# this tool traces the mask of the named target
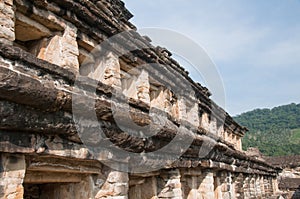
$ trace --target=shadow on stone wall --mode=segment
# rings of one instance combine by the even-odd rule
[[[292,197],[292,199],[300,199],[300,184],[297,190],[296,190]]]
[[[3,166],[2,161],[2,157],[0,154],[0,180],[3,176],[4,169]],[[4,197],[4,186],[0,185],[0,198]]]
[[[0,185],[0,198],[4,197],[4,187]]]

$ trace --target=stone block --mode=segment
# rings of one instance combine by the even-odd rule
[[[121,80],[120,67],[119,58],[114,53],[110,52],[106,54],[104,55],[106,56],[96,58],[96,63],[94,67],[94,71],[90,71],[92,72],[88,74],[88,76],[105,84],[112,86],[116,88],[121,88]]]
[[[201,117],[201,127],[208,131],[210,130],[210,126],[209,117],[208,113],[203,113]]]
[[[1,161],[0,162],[0,194],[0,198],[9,199],[18,199],[23,198],[24,189],[23,186],[23,182],[25,175],[26,164],[25,163],[25,157],[22,155],[11,154],[7,154],[1,153],[3,154],[0,154]]]
[[[129,179],[128,176],[128,174],[126,173],[121,172],[117,171],[111,171],[108,176],[107,181],[107,182],[112,183],[127,183]]]
[[[114,194],[117,195],[127,195],[128,191],[128,183],[116,183],[115,182],[114,187],[113,191],[114,189]]]
[[[42,38],[51,36],[52,34],[52,32],[46,27],[33,20],[26,16],[18,12],[17,11],[16,16],[15,30],[16,38],[20,41],[24,41],[24,42],[28,41],[37,40]]]
[[[36,52],[36,56],[41,59],[45,60],[51,63],[61,66],[61,67],[73,69],[75,72],[79,71],[79,64],[78,60],[79,52],[76,37],[77,28],[71,24],[67,24],[65,29],[62,35],[57,34],[49,38],[45,38],[45,39],[39,41],[31,51],[32,51]]]
[[[0,28],[1,26],[0,33],[0,38],[2,41],[6,40],[7,42],[5,43],[13,42],[15,39],[15,14],[14,16],[15,9],[13,5],[13,1],[9,0],[4,0],[6,1],[0,1],[0,19],[1,17],[0,24]]]
[[[147,71],[143,70],[141,70],[136,83],[137,89],[137,95],[138,99],[147,104],[150,104],[150,90],[149,75]]]
[[[192,105],[187,111],[187,118],[189,122],[190,123],[197,129],[199,126],[200,119],[199,118],[199,108],[198,103],[196,103]]]
[[[187,109],[185,101],[186,100],[182,97],[178,99],[177,103],[178,115],[176,116],[174,116],[180,120],[182,120],[186,121],[188,119],[187,114]]]

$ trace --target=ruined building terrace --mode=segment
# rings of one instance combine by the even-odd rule
[[[152,45],[150,39],[139,34],[129,20],[133,16],[120,0],[1,0],[0,5],[0,122],[0,173],[0,198],[109,198],[113,199],[168,198],[204,198],[208,199],[247,198],[270,198],[278,194],[277,177],[279,169],[262,160],[247,156],[242,149],[241,140],[247,129],[236,123],[229,114],[212,101],[208,89],[193,81],[185,70],[171,57],[171,53],[166,49]],[[155,135],[139,137],[140,129],[154,122],[153,128],[158,130]],[[168,145],[179,136],[170,150],[164,150],[158,155],[151,155]],[[187,85],[193,93],[176,91],[176,88],[183,88]],[[107,45],[100,47],[106,41],[116,35],[121,35]],[[138,67],[148,63],[157,64],[153,67]],[[119,147],[124,153],[116,153],[114,145]],[[179,151],[183,153],[177,159],[173,160]],[[98,121],[93,121],[93,115]],[[147,170],[156,167],[160,169]]]

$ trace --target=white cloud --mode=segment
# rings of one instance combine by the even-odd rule
[[[262,65],[266,67],[278,67],[282,68],[293,67],[297,66],[298,68],[300,65],[300,37],[298,38],[289,39],[282,41],[278,41],[271,45],[266,49],[262,52],[258,54],[257,60],[259,65]]]
[[[241,57],[247,57],[254,49],[257,44],[264,38],[265,38],[268,32],[268,29],[254,29],[251,27],[239,27],[228,30],[223,29],[220,26],[219,30],[208,30],[200,32],[198,36],[197,35],[197,40],[200,41],[216,61],[224,62],[231,61],[235,59],[241,59]]]

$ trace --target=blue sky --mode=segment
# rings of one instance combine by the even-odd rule
[[[208,1],[200,0],[125,0],[126,6],[135,16],[131,21],[139,28],[145,28],[150,27],[170,29],[185,35],[192,39],[204,48],[215,63],[224,83],[226,98],[226,104],[225,108],[230,114],[234,115],[257,108],[270,108],[276,106],[293,102],[300,103],[300,0],[212,0]],[[194,80],[201,82],[201,78],[193,77]]]

